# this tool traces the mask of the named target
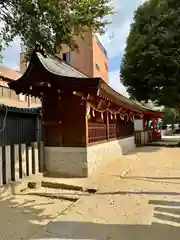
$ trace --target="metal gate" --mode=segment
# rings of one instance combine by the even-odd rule
[[[29,144],[32,142],[41,141],[41,133],[40,114],[37,112],[33,113],[25,112],[16,112],[12,110],[14,109],[8,109],[6,114],[6,108],[1,108],[0,111],[0,146],[5,145],[10,145],[24,143]]]

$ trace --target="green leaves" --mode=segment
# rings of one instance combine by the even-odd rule
[[[179,79],[180,59],[180,2],[176,0],[149,0],[139,7],[136,11],[134,17],[134,21],[131,26],[131,30],[127,40],[127,45],[121,67],[121,81],[126,87],[132,97],[140,101],[150,99],[153,101],[157,100],[160,104],[172,107],[180,107],[180,83]]]
[[[2,38],[6,45],[10,43],[17,36],[19,36],[23,44],[31,51],[38,41],[48,52],[55,54],[56,50],[56,47],[66,43],[70,48],[76,48],[75,37],[89,28],[93,31],[103,33],[105,25],[109,23],[103,18],[106,16],[113,13],[111,8],[108,3],[108,0],[93,0],[89,1],[85,0],[0,0],[0,24],[2,25],[2,29],[0,29]]]
[[[163,120],[165,124],[172,124],[178,121],[179,119],[179,113],[178,109],[168,108],[170,107],[165,107],[164,112],[164,118]]]

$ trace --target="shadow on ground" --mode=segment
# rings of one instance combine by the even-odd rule
[[[1,198],[0,203],[2,222],[1,220],[0,239],[4,240],[6,239],[10,240],[25,239],[38,240],[49,239],[53,240],[67,239],[71,240],[75,239],[84,240],[114,240],[124,239],[127,240],[159,240],[161,237],[164,240],[176,240],[180,239],[180,201],[149,200],[149,204],[153,205],[153,219],[150,225],[136,224],[132,225],[120,224],[110,224],[86,222],[65,221],[49,222],[54,217],[50,214],[44,214],[44,210],[53,203],[53,200],[43,205],[29,199],[21,203],[17,202],[15,198],[5,199]],[[46,224],[50,222],[46,228],[46,234],[38,237],[32,237],[43,228],[42,221],[43,223],[46,219]],[[175,195],[180,193],[162,192],[167,195]],[[156,192],[151,193],[158,195],[162,193]],[[120,192],[126,195],[127,192]],[[135,195],[140,193],[134,192]],[[7,218],[10,220],[6,223]],[[109,195],[113,193],[105,193]],[[121,223],[121,219],[119,219],[119,223]],[[5,232],[2,236],[2,231]],[[38,210],[39,206],[42,207]],[[2,211],[3,207],[5,211]],[[60,207],[61,202],[59,202]]]
[[[154,205],[153,216],[153,220],[150,225],[136,224],[132,225],[120,224],[107,224],[88,222],[63,221],[51,222],[47,227],[45,235],[40,235],[31,239],[33,240],[54,239],[85,240],[85,239],[90,240],[117,240],[121,239],[128,240],[157,240],[161,239],[166,240],[176,240],[180,239],[180,227],[176,224],[180,224],[180,208],[171,208],[174,207],[180,207],[180,202],[166,201],[156,201],[152,200],[148,203]],[[121,222],[121,219],[118,220]]]
[[[41,198],[38,199],[33,196],[22,196],[20,195],[7,197],[7,192],[5,189],[3,193],[1,190],[0,205],[1,218],[0,227],[0,240],[13,240],[28,239],[52,220],[57,216],[58,208],[58,203],[55,203],[55,200],[49,198],[46,202]],[[56,207],[57,213],[51,211],[53,205]],[[59,212],[63,209],[60,205]],[[59,204],[64,205],[59,200]]]
[[[153,219],[150,225],[136,224],[132,225],[120,224],[107,224],[88,222],[63,221],[51,222],[47,227],[45,234],[30,239],[34,240],[53,239],[85,240],[85,239],[90,240],[118,240],[122,239],[127,240],[157,240],[161,239],[166,240],[176,240],[180,239],[180,225],[178,226],[180,222],[180,202],[154,200],[150,200],[148,204],[153,204],[154,208],[153,213]],[[171,208],[175,206],[177,208]],[[118,221],[121,222],[121,219]]]
[[[65,240],[63,239],[76,240],[74,239],[82,240],[86,240],[84,239],[91,240],[118,240],[122,239],[127,240],[158,240],[161,238],[164,240],[178,240],[180,237],[180,228],[159,223],[153,222],[150,226],[146,225],[131,225],[111,224],[113,225],[108,224],[104,224],[85,222],[57,222],[55,223],[50,223],[48,229],[49,237],[47,234],[41,237],[35,237],[31,239],[33,240],[56,239],[56,240],[60,239]]]
[[[159,151],[163,148],[156,146],[145,146],[141,147],[136,147],[132,152],[128,152],[127,154],[124,155],[126,156],[137,153],[150,153]]]

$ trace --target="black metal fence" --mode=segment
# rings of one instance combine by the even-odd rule
[[[0,108],[0,146],[7,145],[20,144],[24,143],[27,144],[31,144],[31,142],[41,141],[42,140],[41,133],[40,114],[38,113],[34,113],[13,111],[10,109],[7,110],[6,108]]]

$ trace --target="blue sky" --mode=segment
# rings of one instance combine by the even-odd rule
[[[130,25],[133,19],[133,14],[137,7],[144,2],[146,1],[144,0],[111,0],[111,3],[116,13],[108,18],[111,20],[112,24],[108,26],[106,33],[102,36],[100,38],[108,53],[109,63],[109,82],[110,86],[114,88],[117,91],[126,96],[128,96],[124,87],[120,82],[119,71],[120,73],[120,63],[123,56],[124,50],[126,43],[126,39],[128,35],[130,29]]]
[[[116,13],[108,18],[113,22],[107,28],[106,33],[102,36],[99,37],[104,46],[107,50],[109,59],[109,82],[110,86],[114,88],[114,89],[122,94],[128,96],[125,89],[120,82],[119,78],[120,64],[123,54],[127,37],[130,29],[130,25],[133,19],[133,14],[135,10],[139,5],[146,0],[111,0],[111,5],[113,6]],[[5,50],[3,56],[4,56],[3,65],[15,69],[19,70],[19,64],[20,44],[18,39],[13,42],[12,46]]]

